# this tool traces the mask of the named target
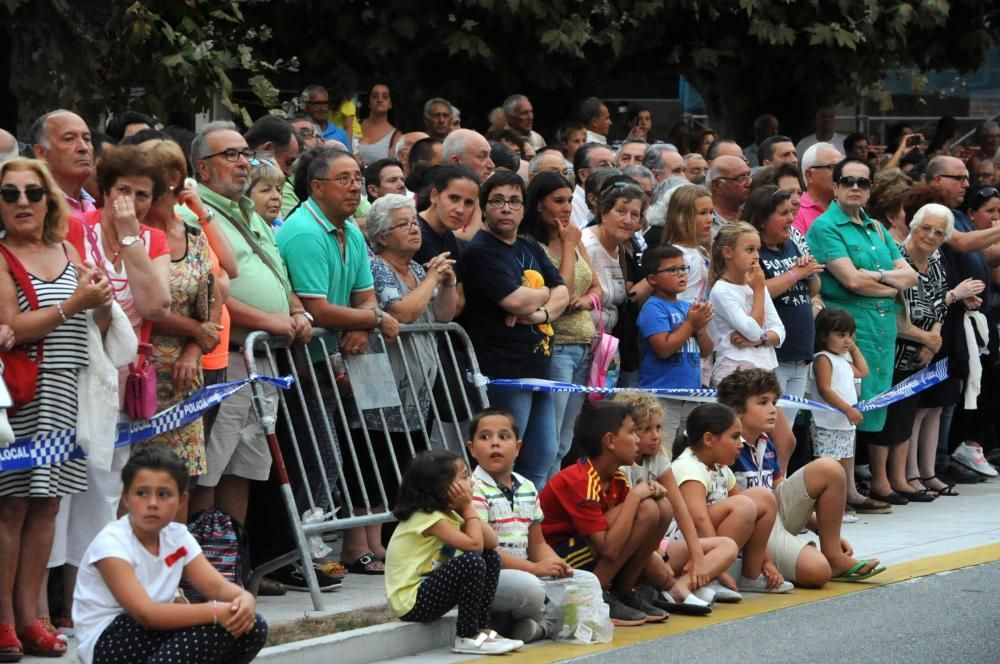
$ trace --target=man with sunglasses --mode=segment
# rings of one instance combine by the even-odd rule
[[[705,184],[710,188],[713,202],[712,234],[713,240],[718,232],[724,225],[738,221],[741,207],[750,194],[751,184],[751,170],[740,150],[739,156],[724,153],[711,161]]]
[[[924,178],[934,196],[935,201],[951,209],[955,215],[955,230],[946,243],[951,250],[964,254],[978,254],[978,256],[956,256],[960,263],[970,260],[983,263],[982,269],[973,269],[972,272],[985,272],[988,280],[988,271],[985,266],[994,267],[1000,264],[1000,225],[982,230],[976,230],[972,222],[961,208],[967,191],[970,185],[970,176],[966,165],[958,158],[943,155],[934,157],[928,164]]]
[[[843,159],[843,155],[830,143],[820,142],[809,147],[802,156],[801,167],[806,183],[806,191],[801,197],[799,210],[792,225],[802,234],[806,234],[814,221],[826,211],[834,197],[832,172],[835,165]]]

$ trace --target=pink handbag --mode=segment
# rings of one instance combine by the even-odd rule
[[[138,355],[135,362],[129,364],[129,370],[126,382],[125,393],[125,409],[131,419],[136,420],[146,420],[152,418],[157,412],[157,378],[155,365],[148,361],[148,356],[152,350],[149,341],[152,324],[148,321],[144,321],[140,336]]]
[[[592,351],[592,358],[587,386],[592,387],[614,387],[617,383],[620,367],[620,360],[618,352],[619,341],[617,337],[605,333],[603,316],[600,298],[593,293],[589,293],[589,297],[594,304],[594,308],[598,312],[599,332],[595,340]],[[597,401],[603,399],[603,395],[596,393],[590,393],[587,398],[592,401]]]

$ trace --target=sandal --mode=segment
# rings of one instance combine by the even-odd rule
[[[0,662],[19,662],[23,657],[24,653],[22,643],[17,637],[14,625],[10,624],[0,624]]]
[[[28,655],[44,657],[60,657],[66,654],[67,650],[66,644],[59,640],[47,630],[42,620],[37,620],[24,629],[19,636],[22,641],[24,653]]]
[[[832,577],[830,581],[849,582],[855,583],[866,580],[885,571],[886,567],[877,565],[874,561],[866,559],[862,559],[849,569],[839,575]],[[866,572],[859,571],[866,567],[870,569]]]
[[[378,560],[372,552],[367,552],[352,563],[346,565],[347,572],[365,575],[385,575],[384,563]]]
[[[347,573],[347,569],[341,562],[325,560],[326,559],[316,559],[314,562],[316,568],[320,570],[332,578],[337,579],[343,579]]]
[[[50,618],[45,617],[40,619],[48,632],[54,636],[60,641],[64,643],[68,643],[68,635],[62,631],[53,624]],[[69,619],[69,625],[70,633],[72,630],[72,621]]]
[[[935,480],[945,485],[943,489],[934,489],[927,486],[929,491],[939,496],[960,496],[959,492],[955,488],[955,483],[942,480],[935,475],[924,478],[919,478],[921,482],[926,486],[926,483],[931,480]]]

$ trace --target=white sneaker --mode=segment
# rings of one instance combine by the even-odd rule
[[[989,477],[997,477],[998,471],[986,461],[981,446],[965,443],[960,444],[952,455],[952,459],[956,462],[982,475]]]
[[[871,480],[872,475],[871,474],[870,466],[866,464],[862,465],[857,465],[855,468],[855,477],[862,480],[867,481]]]
[[[514,621],[510,633],[512,639],[527,643],[533,642],[545,638],[545,630],[542,624],[531,618],[525,618]]]
[[[739,590],[743,592],[768,593],[776,594],[781,593],[786,593],[792,590],[794,586],[790,581],[783,581],[780,585],[773,589],[767,589],[767,578],[762,574],[755,579],[750,579],[746,578],[741,575],[737,583]]]
[[[846,524],[855,523],[858,521],[858,517],[854,514],[850,513],[845,513],[842,518],[842,523]]]
[[[499,655],[516,650],[525,645],[522,641],[504,638],[481,632],[476,638],[456,637],[453,647],[453,652],[464,654],[485,655]]]
[[[732,590],[722,584],[717,580],[713,580],[707,585],[695,592],[696,596],[705,601],[711,601],[707,599],[710,595],[715,602],[724,603],[737,603],[742,601],[743,597],[740,593]]]

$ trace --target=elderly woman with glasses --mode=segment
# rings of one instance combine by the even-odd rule
[[[868,203],[872,181],[871,166],[865,162],[854,158],[846,158],[833,167],[834,199],[827,210],[810,226],[806,237],[808,245],[817,261],[825,265],[826,273],[821,281],[821,294],[827,306],[844,309],[854,317],[856,324],[856,343],[869,364],[869,375],[862,380],[861,399],[868,399],[888,389],[893,377],[894,341],[897,335],[896,296],[917,284],[918,275],[901,255],[894,241],[880,223],[870,218],[862,208]],[[858,442],[868,444],[872,474],[872,497],[860,500],[860,496],[848,497],[848,504],[861,513],[885,513],[891,509],[886,503],[905,504],[906,500],[892,491],[886,472],[887,463],[891,449],[896,463],[905,464],[907,448],[881,434],[887,417],[885,408],[864,413],[864,420],[858,426]],[[848,467],[847,476],[852,476],[854,467]]]
[[[283,193],[286,183],[285,175],[273,162],[256,159],[251,162],[251,169],[250,187],[247,194],[254,204],[256,211],[272,229],[278,229],[282,224],[282,211]]]

